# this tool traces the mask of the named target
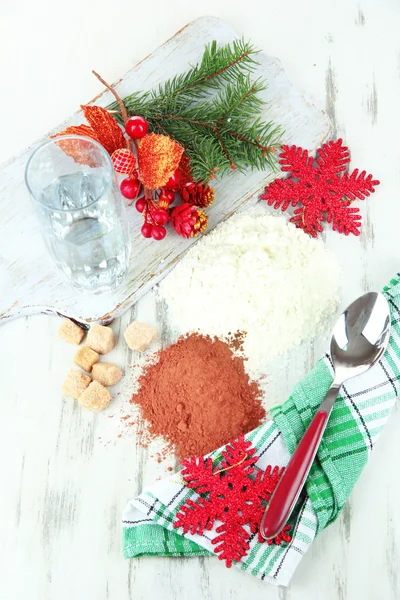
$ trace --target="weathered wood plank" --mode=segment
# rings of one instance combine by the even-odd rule
[[[0,219],[3,234],[0,238],[0,283],[4,291],[0,298],[0,322],[18,316],[43,312],[64,314],[84,323],[92,321],[108,322],[124,312],[169,271],[196,239],[184,240],[172,232],[160,245],[144,238],[140,233],[141,217],[132,207],[129,211],[132,239],[132,255],[127,279],[120,289],[105,296],[95,298],[75,292],[65,284],[60,273],[55,272],[40,236],[38,227],[23,180],[24,168],[31,151],[29,149],[0,170]],[[122,97],[136,90],[151,88],[175,73],[182,72],[200,59],[205,44],[215,39],[221,43],[231,42],[237,36],[231,27],[216,18],[204,17],[191,23],[126,74],[116,87]],[[265,77],[269,88],[262,94],[268,105],[264,112],[266,120],[271,120],[280,125],[284,131],[283,141],[299,143],[314,150],[326,137],[329,129],[326,115],[302,95],[291,83],[276,58],[260,54],[260,64],[255,75]],[[234,172],[215,185],[217,200],[208,211],[210,219],[209,229],[228,217],[238,208],[255,202],[264,185],[276,176],[269,171],[263,172],[256,171],[243,175]],[[82,123],[84,119],[80,112],[54,130],[60,131],[67,125]],[[106,106],[113,98],[108,91],[99,96],[95,103]],[[23,236],[24,244],[15,244],[14,239],[17,234]]]
[[[108,419],[108,414],[119,414],[132,392],[131,368],[138,359],[121,346],[112,357],[128,372],[108,413],[96,416],[74,409],[74,401],[61,398],[60,386],[75,349],[57,340],[58,320],[47,317],[17,320],[0,329],[1,400],[0,405],[0,469],[2,475],[0,537],[3,552],[0,567],[2,597],[15,600],[71,600],[248,600],[255,597],[271,600],[399,600],[400,521],[398,464],[400,453],[400,409],[396,407],[362,477],[354,488],[349,507],[336,523],[320,535],[302,561],[289,589],[277,590],[235,569],[228,570],[217,560],[143,558],[125,562],[121,554],[120,516],[126,501],[163,472],[148,452],[137,447],[135,436],[119,439],[118,416]],[[400,164],[398,104],[400,89],[399,7],[392,3],[346,0],[329,3],[311,0],[305,2],[265,3],[254,11],[222,0],[213,4],[219,13],[228,15],[249,37],[283,59],[289,74],[321,103],[332,96],[332,87],[324,85],[330,64],[335,92],[333,105],[327,100],[326,108],[336,121],[336,131],[344,136],[353,153],[354,165],[367,169],[383,182],[375,195],[361,207],[364,215],[369,211],[374,237],[367,231],[361,239],[327,235],[327,245],[335,251],[343,268],[342,286],[343,306],[370,286],[378,289],[399,267],[399,210]],[[298,348],[270,369],[266,405],[284,400],[294,383],[308,371],[325,346],[322,340]],[[145,31],[157,43],[197,11],[193,4],[155,0],[140,7],[151,25]],[[151,292],[138,303],[132,315],[156,324],[161,332],[169,327]],[[111,15],[105,10],[89,21],[94,7],[80,3],[82,19],[71,32],[78,52],[83,52],[87,40],[78,40],[81,24],[87,17],[88,29],[106,27]],[[47,32],[48,22],[40,15],[41,29],[32,31],[32,37],[19,36],[17,44],[37,62],[41,51],[32,41]],[[368,105],[374,77],[378,102],[376,121],[373,125]],[[71,102],[80,99],[79,84],[71,83],[65,91]],[[125,48],[120,39],[110,59],[121,65]],[[130,311],[112,325],[118,334],[129,323]],[[1,115],[9,112],[9,95],[0,97]],[[69,46],[60,39],[60,53],[67,53]],[[14,134],[12,129],[2,142],[6,146]],[[128,1],[117,6],[136,11]],[[38,14],[43,2],[38,0],[33,10]],[[51,66],[58,69],[59,53]],[[199,10],[210,10],[211,4],[203,4]],[[16,96],[24,91],[24,83],[16,91]],[[18,13],[18,27],[25,27]],[[129,47],[140,44],[129,39]]]

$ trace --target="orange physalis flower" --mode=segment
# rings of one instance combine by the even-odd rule
[[[183,147],[169,137],[159,134],[152,133],[144,136],[141,140],[137,150],[140,176],[140,178],[144,186],[151,189],[157,189],[165,185],[171,176],[179,166],[180,160],[184,150]]]

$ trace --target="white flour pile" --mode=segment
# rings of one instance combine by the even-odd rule
[[[243,348],[244,355],[248,358],[247,369],[251,377],[257,378],[264,372],[266,362],[304,340],[330,327],[332,318],[338,303],[339,267],[333,253],[325,248],[324,243],[311,238],[284,218],[268,215],[263,207],[258,206],[255,210],[233,216],[195,244],[177,266],[159,286],[160,294],[169,305],[172,321],[179,332],[196,331],[224,338],[238,331],[246,332]]]

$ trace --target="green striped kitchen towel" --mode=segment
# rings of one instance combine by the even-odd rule
[[[338,516],[359,476],[396,400],[399,391],[400,365],[400,273],[383,291],[391,307],[392,331],[388,349],[381,361],[365,374],[343,386],[341,395],[336,402],[316,460],[306,484],[306,493],[299,503],[292,519],[292,541],[285,547],[259,543],[255,534],[251,537],[249,553],[237,565],[240,569],[271,583],[284,586],[288,584],[298,564],[318,533]],[[190,556],[208,555],[212,553],[211,539],[216,535],[213,529],[200,535],[178,534],[173,528],[176,512],[188,497],[196,499],[197,493],[181,485],[178,476],[174,475],[156,483],[127,505],[123,514],[123,539],[124,555],[128,558],[145,555]],[[258,459],[256,468],[264,470],[268,464],[285,466],[312,417],[314,411],[323,398],[332,380],[332,365],[327,354],[295,388],[287,401],[271,411],[274,418],[245,436],[256,447]],[[217,460],[219,449],[209,455]]]

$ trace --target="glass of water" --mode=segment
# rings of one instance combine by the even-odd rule
[[[26,184],[33,199],[35,210],[40,220],[42,233],[56,264],[61,270],[70,284],[79,291],[88,291],[97,294],[115,289],[123,280],[128,268],[130,249],[129,232],[125,214],[125,205],[117,185],[110,157],[102,146],[89,138],[71,135],[58,137],[46,142],[36,149],[28,161],[25,174]]]

